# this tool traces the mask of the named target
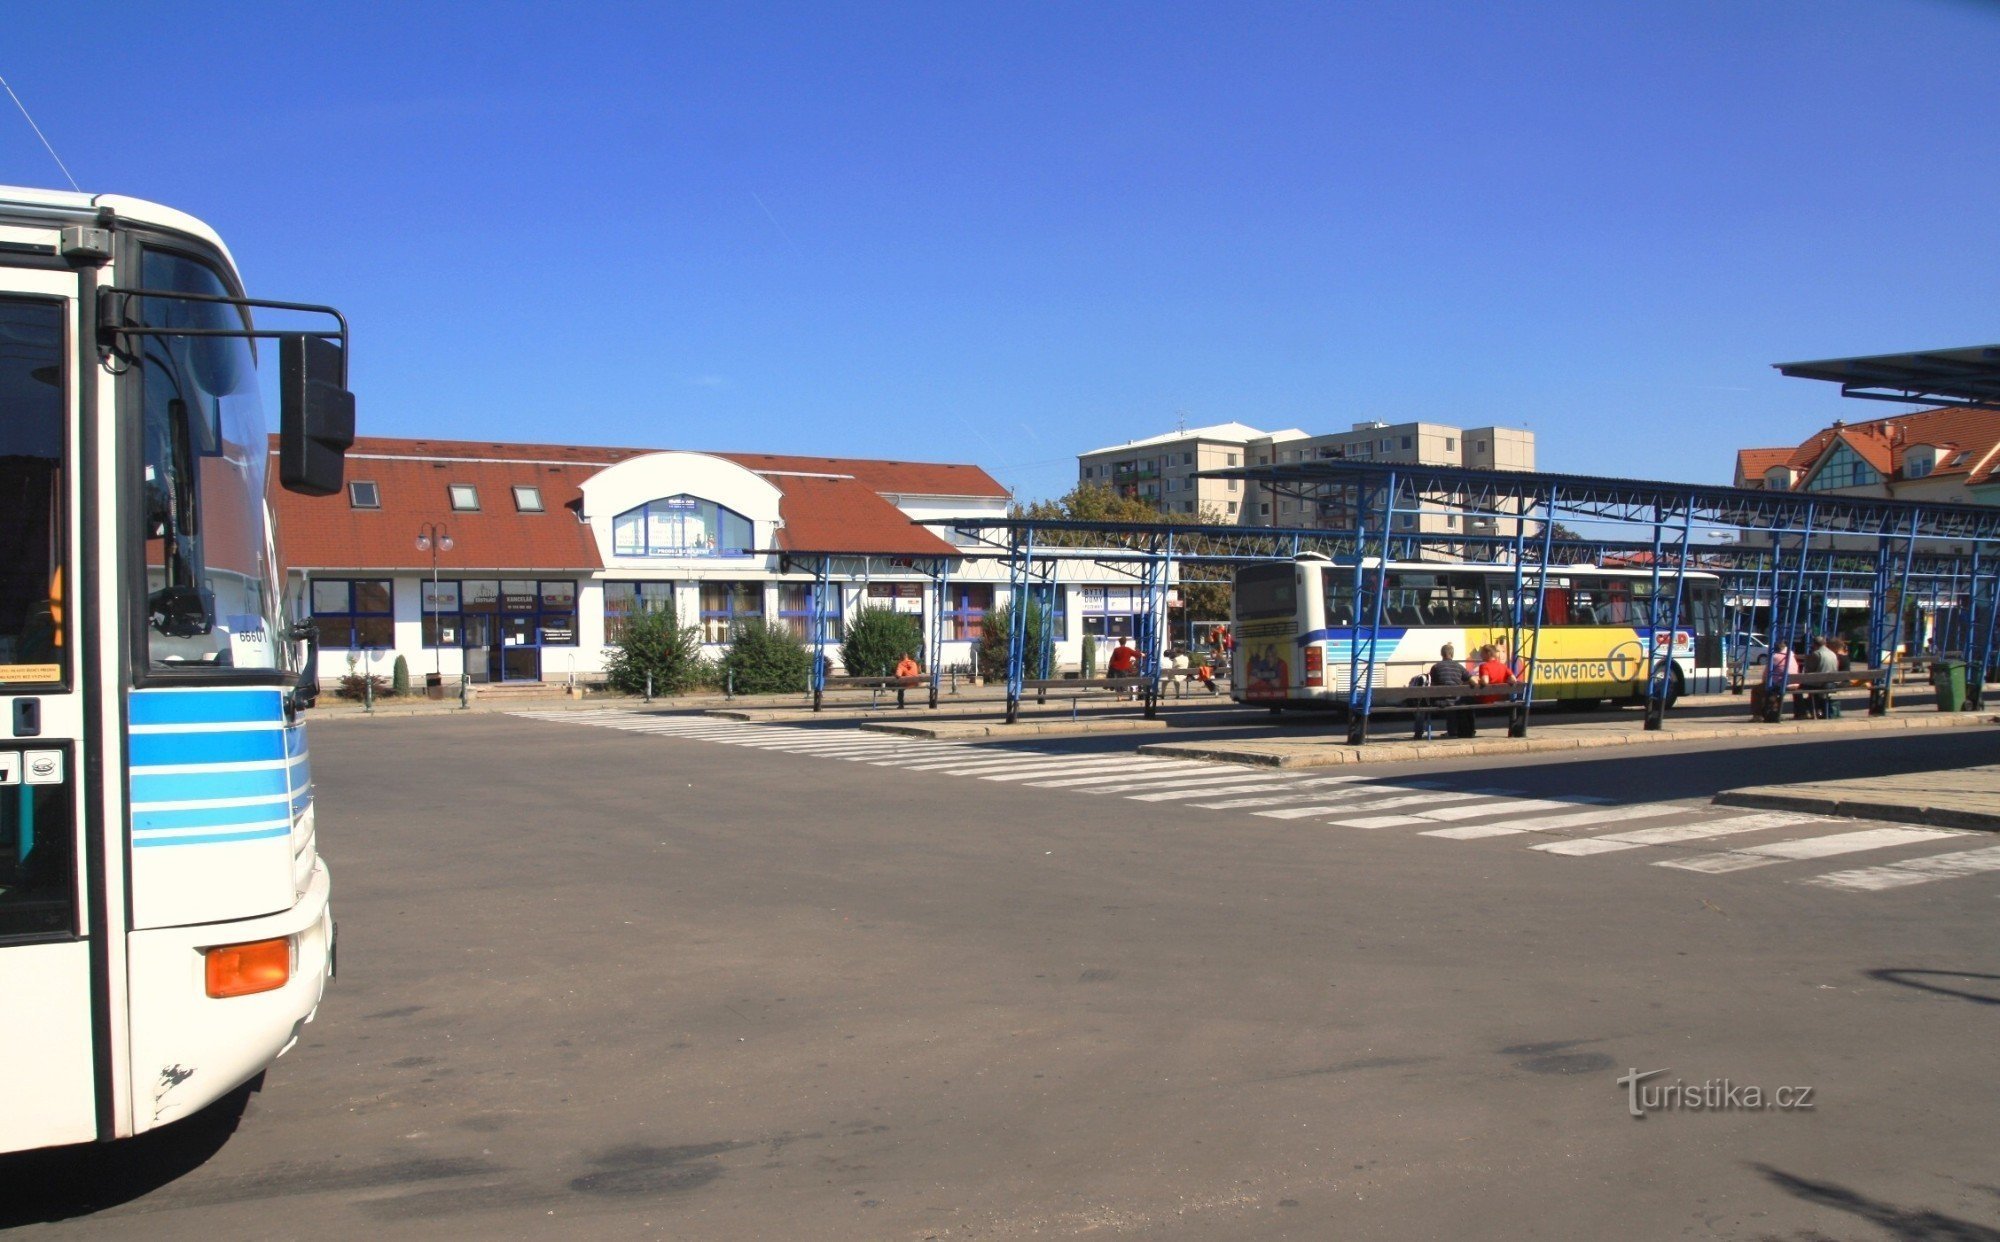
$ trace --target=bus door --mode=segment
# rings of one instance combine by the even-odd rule
[[[98,1138],[91,954],[88,924],[84,834],[79,831],[83,718],[73,549],[79,443],[72,407],[77,386],[77,278],[70,273],[6,270],[0,276],[0,497],[0,713],[0,936],[0,1061],[9,1083],[0,1116],[0,1151]]]

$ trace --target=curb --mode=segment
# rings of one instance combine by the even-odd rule
[[[1722,791],[1711,799],[1717,805],[1762,809],[1775,809],[1830,816],[1917,824],[1922,825],[2000,833],[2000,813],[1930,806],[1917,802],[1881,802],[1864,793],[1845,797],[1832,794],[1813,794],[1782,785]]]

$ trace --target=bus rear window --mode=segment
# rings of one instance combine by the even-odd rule
[[[1245,570],[1238,574],[1235,593],[1236,615],[1242,619],[1294,616],[1297,608],[1296,573],[1290,565]]]

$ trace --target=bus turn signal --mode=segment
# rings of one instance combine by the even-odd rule
[[[280,988],[288,982],[292,967],[292,949],[290,937],[231,945],[218,946],[204,950],[207,995],[212,998],[226,998],[255,994]]]

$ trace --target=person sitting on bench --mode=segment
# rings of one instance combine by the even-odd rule
[[[1433,687],[1463,687],[1471,684],[1471,679],[1465,666],[1456,660],[1454,646],[1449,643],[1442,645],[1440,661],[1433,665],[1429,673],[1429,684]],[[1475,735],[1476,728],[1471,711],[1451,710],[1444,713],[1448,719],[1448,737],[1470,737]],[[1434,699],[1432,705],[1439,708],[1455,708],[1462,700],[1457,697]]]

